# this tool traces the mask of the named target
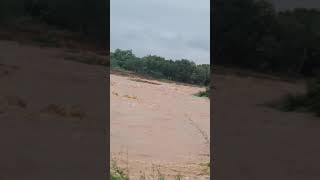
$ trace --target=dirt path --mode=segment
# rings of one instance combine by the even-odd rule
[[[192,95],[203,88],[180,85],[125,76],[111,74],[111,149],[112,157],[118,161],[122,167],[129,167],[130,177],[137,178],[141,175],[140,170],[147,175],[151,175],[158,170],[164,175],[171,177],[175,175],[181,175],[196,179],[203,178],[208,175],[207,168],[204,164],[209,162],[210,150],[209,144],[210,134],[210,104],[209,99]]]
[[[275,81],[251,78],[243,78],[231,76],[215,75],[213,80],[216,88],[213,103],[214,132],[216,140],[216,151],[217,165],[216,178],[226,180],[271,180],[298,180],[302,179],[307,180],[315,180],[320,179],[320,170],[319,166],[320,158],[319,154],[320,150],[320,144],[316,140],[320,135],[320,119],[308,114],[289,112],[283,112],[263,106],[259,105],[270,101],[275,100],[289,92],[300,92],[304,90],[303,85],[299,83],[293,84],[279,81]]]
[[[104,131],[107,116],[105,108],[107,104],[105,90],[107,86],[105,78],[105,68],[98,66],[94,66],[63,60],[64,51],[58,49],[33,47],[7,41],[0,41],[0,140],[1,144],[0,153],[0,179],[11,180],[40,180],[75,179],[79,180],[98,179],[106,179],[105,172],[107,172],[105,159],[107,151],[105,145],[106,139]]]

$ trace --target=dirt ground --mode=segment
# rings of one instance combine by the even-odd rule
[[[295,112],[283,112],[261,105],[265,103],[276,100],[290,92],[304,92],[304,87],[303,82],[292,83],[280,81],[246,77],[241,77],[215,74],[213,80],[215,88],[214,93],[214,98],[212,103],[214,124],[213,135],[215,137],[216,149],[215,153],[216,161],[216,169],[214,172],[216,179],[231,180],[287,180],[298,180],[302,179],[307,180],[315,180],[320,179],[320,170],[319,166],[320,158],[319,154],[320,150],[320,143],[317,142],[317,138],[320,137],[320,119],[311,114],[307,114]]]
[[[141,78],[140,77],[111,74],[110,99],[111,97],[111,155],[113,160],[117,162],[121,167],[129,169],[129,174],[132,179],[137,179],[142,175],[149,176],[157,175],[158,171],[167,178],[172,178],[177,175],[187,176],[191,179],[204,179],[209,177],[208,168],[207,164],[210,157],[210,102],[208,98],[194,96],[194,94],[205,88],[202,88]]]
[[[0,140],[1,144],[0,153],[0,179],[9,180],[40,180],[75,179],[79,180],[98,179],[107,179],[106,159],[107,155],[105,130],[107,114],[107,96],[105,92],[107,87],[105,67],[89,65],[64,60],[64,51],[60,49],[34,47],[7,41],[0,41]]]

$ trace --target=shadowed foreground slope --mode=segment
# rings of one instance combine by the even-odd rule
[[[0,140],[1,144],[0,153],[0,179],[15,180],[38,180],[75,179],[79,180],[98,179],[106,179],[106,139],[104,131],[107,116],[105,108],[107,107],[107,97],[105,91],[107,86],[105,78],[106,72],[104,67],[84,64],[64,60],[65,53],[62,49],[40,48],[7,41],[0,41],[0,47],[1,51],[0,58]]]
[[[290,92],[304,92],[304,87],[302,82],[290,83],[282,81],[261,79],[262,78],[250,78],[215,74],[213,81],[215,84],[213,108],[214,108],[213,116],[214,120],[214,133],[216,136],[216,150],[217,170],[215,171],[217,179],[231,180],[235,179],[240,180],[249,180],[253,179],[266,180],[298,180],[302,179],[309,180],[316,180],[320,178],[319,157],[320,144],[315,141],[320,135],[320,123],[319,119],[311,114],[298,113],[294,112],[282,112],[268,107],[263,104],[277,100]]]

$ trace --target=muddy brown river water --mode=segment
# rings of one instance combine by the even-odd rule
[[[153,169],[159,170],[163,175],[183,175],[193,177],[200,177],[208,175],[207,168],[205,164],[209,162],[210,154],[210,102],[208,98],[195,97],[194,94],[205,88],[196,87],[152,80],[146,80],[136,77],[122,76],[111,74],[111,85],[110,89],[111,105],[111,148],[112,158],[119,162],[124,167],[128,166],[132,177],[139,176],[141,172],[152,175]]]

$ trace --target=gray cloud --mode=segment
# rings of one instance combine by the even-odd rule
[[[111,51],[117,48],[124,49],[132,49],[135,54],[139,56],[144,56],[150,54],[160,55],[169,59],[181,59],[183,58],[192,60],[199,64],[204,63],[210,63],[210,13],[209,0],[198,0],[200,1],[189,0],[111,0]]]

